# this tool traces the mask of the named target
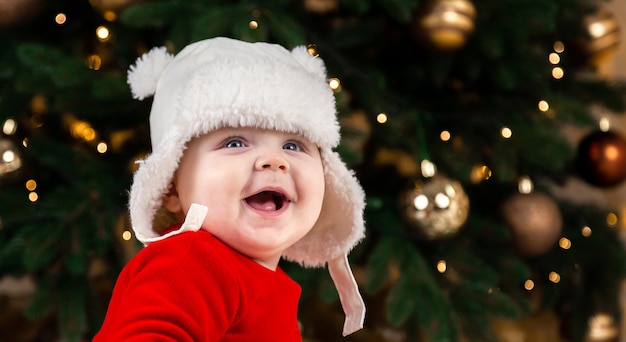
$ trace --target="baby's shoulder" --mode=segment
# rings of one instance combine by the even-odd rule
[[[204,230],[200,230],[196,232],[184,232],[153,243],[143,249],[150,254],[163,254],[187,258],[191,257],[202,258],[208,257],[227,256],[232,253],[231,249],[223,244],[210,233]]]
[[[206,266],[218,267],[229,258],[231,251],[207,231],[201,230],[196,232],[185,232],[151,243],[138,252],[131,262],[140,264],[151,263],[165,263],[174,265],[178,264],[185,265],[202,264]]]

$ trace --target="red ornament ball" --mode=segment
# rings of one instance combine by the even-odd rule
[[[626,140],[620,135],[614,132],[608,131],[596,131],[585,137],[580,143],[576,162],[578,171],[581,177],[590,184],[600,187],[610,187],[618,184],[626,179]]]

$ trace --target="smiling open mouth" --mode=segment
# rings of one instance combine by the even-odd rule
[[[245,200],[252,208],[263,211],[273,211],[280,210],[288,201],[285,195],[281,193],[273,191],[263,191],[256,194],[246,198]]]

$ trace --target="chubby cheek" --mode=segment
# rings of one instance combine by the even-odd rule
[[[319,176],[309,178],[310,181],[306,183],[308,194],[308,210],[311,223],[311,228],[318,219],[322,209],[325,192],[325,183],[323,173]]]
[[[183,189],[180,190],[181,200],[184,206],[187,208],[193,203],[201,204],[208,207],[210,211],[213,210],[223,210],[222,206],[229,202],[227,200],[227,195],[232,193],[229,182],[225,182],[224,180],[229,178],[226,176],[218,177],[199,174],[191,180],[186,183]]]

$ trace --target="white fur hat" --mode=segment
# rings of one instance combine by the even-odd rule
[[[283,257],[309,267],[328,266],[346,314],[344,336],[363,327],[365,308],[347,260],[347,254],[364,236],[364,192],[355,177],[332,149],[336,147],[340,139],[334,96],[327,83],[325,66],[322,60],[309,54],[305,46],[299,46],[290,51],[278,45],[263,43],[249,43],[227,38],[213,38],[190,44],[175,56],[168,53],[164,47],[153,49],[138,59],[128,72],[128,79],[134,98],[141,100],[154,94],[150,118],[152,154],[142,161],[134,177],[130,195],[130,216],[136,236],[145,245],[185,231],[199,231],[208,208],[196,204],[192,205],[180,230],[161,235],[153,229],[156,214],[168,189],[187,144],[190,139],[222,127],[253,127],[301,134],[319,147],[324,168],[326,188],[320,217],[308,234],[283,253]]]

